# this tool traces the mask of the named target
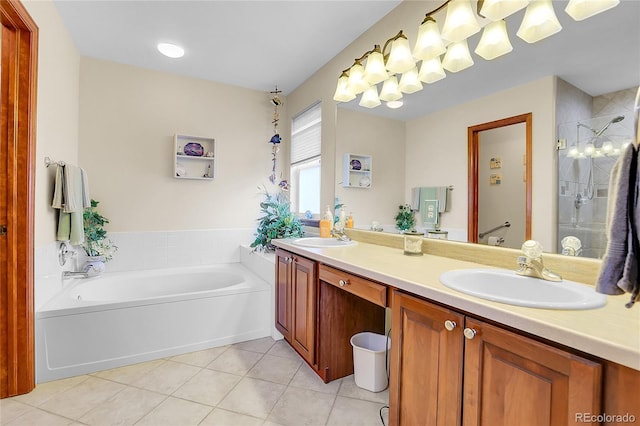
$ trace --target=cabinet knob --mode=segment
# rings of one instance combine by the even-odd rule
[[[476,336],[477,332],[475,329],[469,328],[465,328],[463,332],[464,335],[466,339],[471,340]]]
[[[447,320],[444,323],[445,328],[449,331],[453,331],[457,326],[456,322],[455,321]]]
[[[343,287],[347,285],[349,285],[349,281],[347,280],[341,280],[343,279],[339,280],[339,285]]]

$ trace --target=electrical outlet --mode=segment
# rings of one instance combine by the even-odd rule
[[[567,148],[567,140],[564,138],[560,138],[562,139],[558,139],[557,142],[556,149],[559,150],[563,150]]]

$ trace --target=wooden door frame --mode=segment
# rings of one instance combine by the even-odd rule
[[[0,317],[0,398],[31,392],[35,385],[34,321],[34,287],[33,283],[34,263],[34,205],[35,177],[34,162],[35,154],[38,27],[19,0],[0,0],[0,19],[2,23],[1,76],[0,124],[2,160],[7,163],[0,166],[6,170],[6,175],[0,179],[0,191],[4,192],[0,200],[1,218],[6,219],[7,231],[6,236],[2,236],[0,262]]]
[[[479,160],[479,133],[483,131],[499,128],[521,123],[526,123],[525,138],[525,235],[525,240],[531,239],[532,230],[531,227],[532,205],[532,113],[527,113],[519,115],[473,126],[468,127],[468,241],[474,243],[478,243],[478,182]]]

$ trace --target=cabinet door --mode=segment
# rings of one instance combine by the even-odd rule
[[[292,284],[291,267],[292,257],[291,253],[279,249],[276,250],[275,303],[275,321],[276,329],[281,333],[287,341],[291,342],[291,333],[293,317],[292,316]]]
[[[391,341],[390,408],[390,425],[440,425],[444,426],[459,425],[461,420],[463,342],[462,329],[465,318],[460,314],[399,292],[394,290],[392,298],[392,308],[393,312]]]
[[[317,286],[316,275],[316,263],[307,259],[294,256],[294,260],[292,264],[292,306],[293,322],[291,330],[291,344],[308,363],[312,365],[315,363],[315,342]]]
[[[583,358],[471,318],[466,318],[465,337],[471,337],[465,344],[464,393],[463,424],[467,426],[478,425],[508,425],[531,426],[577,424],[581,413],[600,413],[602,365]]]

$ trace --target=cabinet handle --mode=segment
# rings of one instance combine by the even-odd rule
[[[349,281],[347,280],[341,280],[343,279],[339,280],[339,284],[342,288],[343,287],[347,285],[349,285]]]
[[[463,332],[464,335],[466,339],[471,340],[476,336],[477,332],[475,329],[469,328],[465,328]]]
[[[457,326],[456,322],[455,321],[447,320],[444,323],[445,328],[449,331],[453,331]]]

